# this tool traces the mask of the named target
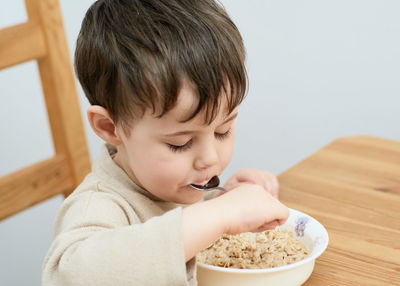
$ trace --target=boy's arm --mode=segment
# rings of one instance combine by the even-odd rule
[[[151,218],[142,224],[124,199],[102,192],[89,192],[77,196],[69,197],[67,203],[63,205],[57,225],[58,234],[50,249],[43,266],[43,280],[42,285],[66,285],[70,286],[83,285],[137,285],[185,285],[190,278],[187,274],[182,239],[182,211],[179,207],[160,216]]]
[[[183,239],[186,262],[199,252],[211,244],[224,233],[231,234],[236,234],[249,231],[261,231],[274,228],[279,225],[285,222],[289,214],[289,210],[275,198],[258,185],[252,184],[241,184],[240,186],[216,198],[205,201],[186,207],[183,211]]]

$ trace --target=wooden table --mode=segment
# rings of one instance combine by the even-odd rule
[[[312,275],[304,285],[331,285],[350,286],[359,285],[365,286],[372,285],[400,285],[400,142],[366,136],[340,138],[333,142],[280,175],[279,180],[281,185],[280,198],[287,206],[304,212],[312,216],[324,225],[329,234],[330,240],[327,250],[318,258]]]

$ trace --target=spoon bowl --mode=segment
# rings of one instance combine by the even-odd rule
[[[194,189],[202,191],[205,191],[218,190],[226,192],[226,189],[222,188],[224,187],[219,187],[220,180],[219,180],[218,176],[213,176],[204,186],[192,184],[190,186]]]

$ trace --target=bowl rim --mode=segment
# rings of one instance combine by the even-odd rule
[[[197,261],[197,264],[202,267],[207,269],[212,270],[230,273],[241,273],[245,274],[256,273],[260,274],[265,273],[277,272],[289,270],[311,262],[320,256],[326,249],[328,245],[329,241],[329,236],[327,231],[324,226],[311,216],[307,214],[297,210],[289,208],[291,214],[293,213],[308,217],[313,223],[318,225],[321,230],[321,235],[325,238],[321,246],[318,251],[312,252],[305,258],[301,260],[294,263],[282,266],[270,268],[254,269],[248,269],[228,268],[206,264],[201,262]]]

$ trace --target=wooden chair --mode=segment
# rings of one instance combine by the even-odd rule
[[[31,60],[37,61],[52,137],[55,153],[53,157],[29,166],[0,178],[0,220],[19,212],[31,206],[58,194],[69,195],[90,170],[90,161],[80,110],[74,77],[58,0],[24,0],[29,21],[23,23],[7,27],[0,30],[0,69],[5,68]]]

